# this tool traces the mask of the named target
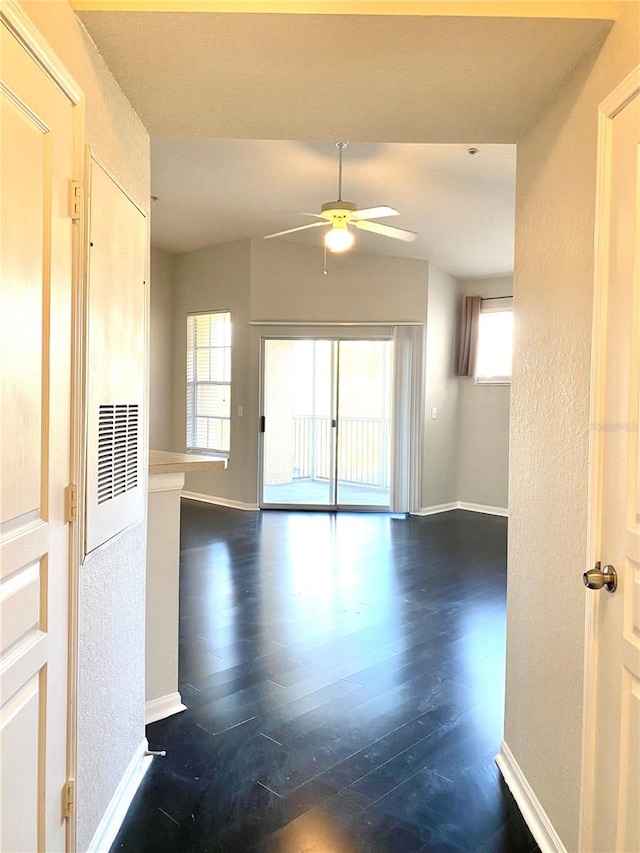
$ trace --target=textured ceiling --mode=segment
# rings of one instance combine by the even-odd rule
[[[610,21],[573,19],[335,15],[242,14],[84,11],[78,13],[113,73],[152,136],[258,139],[340,139],[406,142],[515,142],[521,137],[576,65],[608,32]]]
[[[400,215],[382,221],[419,232],[412,244],[357,231],[355,250],[369,253],[427,259],[461,277],[509,273],[513,268],[515,145],[481,145],[476,156],[470,156],[465,145],[380,144],[350,143],[344,154],[343,197],[363,207],[386,204],[399,210]],[[281,141],[172,140],[160,138],[152,141],[152,192],[159,197],[152,207],[152,244],[176,253],[249,237],[258,237],[313,221],[300,213],[319,212],[321,203],[337,198],[337,150],[334,142],[308,143]],[[280,238],[322,246],[322,228]]]
[[[578,63],[606,37],[611,21],[555,18],[459,17],[217,13],[211,12],[78,12],[113,73],[152,136],[152,192],[160,198],[152,208],[152,243],[176,252],[257,236],[309,222],[299,213],[319,211],[320,204],[336,197],[336,140],[351,140],[345,161],[344,197],[363,207],[386,203],[401,212],[388,222],[420,233],[410,244],[358,232],[356,251],[429,259],[462,278],[511,272],[513,259],[515,151],[513,144],[526,132]],[[284,238],[321,245],[320,228]],[[481,149],[474,158],[465,153],[471,144]]]

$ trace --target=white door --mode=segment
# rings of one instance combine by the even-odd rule
[[[589,591],[593,631],[587,646],[594,659],[593,723],[587,728],[586,769],[582,851],[637,853],[640,849],[640,430],[640,68],[602,105],[600,154],[601,172],[599,226],[599,280],[596,320],[595,421],[593,426],[594,472],[592,495],[594,510],[593,548],[595,559],[616,568],[618,585],[613,593],[605,589]]]
[[[1,848],[3,853],[65,850],[65,823],[62,813],[62,792],[66,777],[67,751],[67,672],[69,525],[65,523],[65,491],[70,475],[70,422],[72,279],[72,223],[69,211],[69,188],[74,166],[75,106],[7,27],[7,16],[0,26],[2,66],[2,238],[0,327],[1,405],[0,565],[1,645]]]

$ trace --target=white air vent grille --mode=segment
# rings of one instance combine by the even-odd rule
[[[98,504],[102,504],[138,486],[138,404],[99,405],[98,450]]]

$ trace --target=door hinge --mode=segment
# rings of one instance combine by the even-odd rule
[[[66,781],[66,782],[63,788],[62,797],[62,809],[64,818],[69,818],[74,814],[75,806],[75,779],[71,778]]]
[[[81,182],[74,180],[70,180],[69,199],[69,215],[72,220],[79,220],[82,214],[83,190]]]
[[[78,507],[78,488],[76,484],[70,484],[65,489],[65,522],[72,522],[77,521]]]

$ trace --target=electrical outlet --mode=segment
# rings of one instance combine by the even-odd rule
[[[237,415],[239,418],[243,417],[243,406],[238,406],[237,409]]]

